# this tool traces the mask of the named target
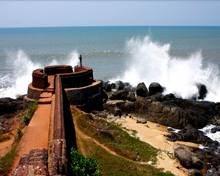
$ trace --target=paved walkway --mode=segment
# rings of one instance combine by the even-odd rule
[[[38,107],[33,116],[28,126],[27,127],[25,132],[20,141],[17,150],[18,148],[18,155],[13,165],[12,170],[18,165],[20,157],[25,154],[28,154],[32,149],[43,148],[48,149],[48,137],[50,137],[50,134],[49,134],[52,123],[50,123],[51,111],[51,109],[53,105],[51,105],[52,95],[51,93],[44,93],[40,95],[39,103],[41,102],[42,104],[38,104]]]

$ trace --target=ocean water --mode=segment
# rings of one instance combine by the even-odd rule
[[[0,28],[0,97],[10,97],[14,98],[27,93],[28,84],[32,81],[32,71],[38,68],[42,68],[49,65],[64,64],[75,66],[79,64],[78,56],[81,54],[83,58],[83,65],[92,67],[94,72],[94,78],[106,81],[114,81],[119,80],[129,82],[134,86],[141,82],[145,82],[147,87],[152,82],[158,82],[167,89],[163,94],[173,93],[177,96],[184,98],[190,98],[198,93],[196,86],[197,83],[205,84],[208,90],[208,93],[205,100],[217,102],[220,102],[220,27],[161,27],[62,27],[40,28]]]

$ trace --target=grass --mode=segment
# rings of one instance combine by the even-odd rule
[[[16,149],[23,134],[22,135],[21,128],[19,127],[16,132],[15,137],[15,142],[14,142],[12,147],[10,151],[4,156],[0,158],[0,175],[5,176],[6,176],[10,173],[12,165],[13,165],[15,157],[17,156],[17,152]]]
[[[29,107],[27,111],[24,116],[23,121],[25,124],[26,125],[28,125],[34,113],[38,106],[38,101],[37,101],[30,103]]]
[[[102,167],[101,172],[105,175],[111,175],[120,176],[127,175],[125,176],[134,175],[140,176],[143,175],[174,176],[171,172],[165,172],[161,169],[159,169],[147,164],[140,164],[140,161],[146,162],[149,161],[156,162],[156,157],[159,151],[148,144],[143,142],[136,138],[131,136],[125,131],[121,129],[120,125],[115,124],[106,122],[104,119],[89,120],[89,118],[85,115],[78,113],[75,109],[71,108],[72,115],[75,119],[79,128],[88,135],[94,138],[101,143],[119,155],[124,157],[119,157],[111,154],[101,147],[96,145],[95,143],[89,140],[82,139],[85,147],[87,151],[89,151],[91,157],[95,158]],[[100,131],[107,131],[108,133],[101,134]],[[138,162],[136,160],[139,155]],[[135,133],[135,131],[132,132]]]
[[[88,120],[85,115],[81,115],[78,119],[77,123],[79,124],[81,130],[83,130],[86,134],[91,136],[118,154],[126,158],[133,160],[143,161],[144,162],[151,161],[155,163],[157,159],[156,158],[158,150],[155,148],[146,143],[141,141],[137,138],[131,136],[125,131],[120,128],[120,125],[118,125],[114,123],[109,123],[104,120],[105,119]],[[104,133],[100,133],[100,131],[104,131]]]
[[[12,168],[11,168],[14,162],[15,157],[17,156],[17,152],[16,150],[21,138],[23,134],[22,131],[22,127],[25,126],[21,123],[19,127],[17,129],[14,138],[15,139],[11,149],[6,155],[0,158],[0,175],[3,176],[7,176],[10,172]],[[35,102],[30,104],[28,109],[23,118],[23,123],[25,123],[27,125],[30,121],[34,113],[38,106],[38,102],[37,101]],[[4,138],[3,140],[5,140]]]

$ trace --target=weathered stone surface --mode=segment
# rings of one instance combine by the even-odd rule
[[[183,99],[177,98],[172,94],[164,96],[160,94],[156,94],[145,98],[141,100],[133,102],[128,102],[118,105],[114,105],[121,110],[123,114],[131,114],[137,117],[144,118],[147,120],[161,124],[167,126],[180,129],[185,127],[187,124],[191,124],[194,128],[201,128],[207,125],[209,121],[215,120],[214,117],[215,115],[219,115],[220,111],[216,111],[215,103],[211,102],[200,102]]]
[[[123,82],[119,80],[115,82],[115,83],[116,88],[115,86],[116,90],[123,90],[125,86]]]
[[[145,84],[143,82],[141,84],[140,82],[137,86],[136,93],[138,96],[146,97],[148,93],[148,90]]]
[[[106,94],[103,93],[102,89],[102,85],[101,81],[96,81],[91,85],[86,87],[76,88],[68,88],[64,89],[68,98],[70,104],[73,105],[77,105],[87,112],[89,112],[92,110],[102,110],[103,106],[102,108],[103,101],[106,101]]]
[[[126,100],[128,95],[128,92],[125,90],[119,90],[114,92],[113,92],[111,96],[109,98],[112,100]]]
[[[133,92],[129,92],[127,96],[127,100],[132,101],[132,102],[136,101],[135,93]]]
[[[203,175],[201,171],[196,169],[188,169],[190,170],[186,171],[186,174],[190,176],[202,176]]]
[[[163,88],[159,83],[155,82],[154,82],[150,84],[149,87],[149,95],[153,95],[158,93],[162,93],[163,92]]]
[[[34,169],[34,174],[36,175],[40,175],[49,176],[49,173],[47,168],[44,164],[40,164],[36,166],[35,164]]]
[[[23,110],[23,96],[16,99],[8,98],[0,98],[0,115],[8,114],[13,113],[18,111]]]
[[[197,84],[196,87],[197,85],[199,95],[198,98],[199,99],[204,99],[205,98],[207,93],[208,93],[208,91],[205,85],[203,84]]]
[[[174,149],[174,154],[179,160],[182,166],[186,167],[187,168],[191,168],[192,164],[191,151],[186,147],[181,145],[179,146],[175,146]]]
[[[18,165],[13,171],[11,175],[12,176],[28,176],[29,172],[28,169],[28,165]]]
[[[146,124],[147,123],[146,119],[140,118],[139,117],[136,121],[137,123]]]
[[[193,168],[198,169],[202,169],[203,167],[203,162],[201,160],[194,156],[192,156],[192,162]]]
[[[26,176],[32,173],[29,173],[29,171],[31,168],[35,168],[33,169],[34,171],[32,172],[37,173],[34,175],[44,175],[48,176],[49,174],[47,167],[48,163],[48,153],[46,149],[42,148],[38,149],[34,149],[29,152],[29,154],[26,154],[21,157],[18,166],[13,170],[12,175],[15,176]]]
[[[202,145],[209,147],[211,149],[217,149],[219,145],[219,143],[210,139],[210,138],[204,135],[203,132],[196,129],[191,125],[189,123],[187,126],[177,133],[172,133],[171,131],[171,135],[167,135],[168,139],[172,141],[185,141],[192,142],[200,144],[204,144]]]
[[[103,89],[107,92],[111,92],[112,91],[112,87],[110,83],[109,82],[105,82],[104,84],[103,82]]]

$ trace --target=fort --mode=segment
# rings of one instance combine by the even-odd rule
[[[68,134],[66,134],[66,126],[69,125],[65,118],[64,107],[66,102],[72,105],[77,105],[89,111],[91,107],[94,109],[102,109],[103,92],[102,89],[102,82],[93,79],[93,69],[88,67],[74,66],[74,72],[72,66],[66,65],[57,65],[53,66],[48,66],[43,69],[37,69],[32,72],[32,83],[29,84],[27,96],[25,97],[25,101],[29,102],[34,100],[38,100],[38,113],[35,113],[30,123],[27,128],[25,133],[20,142],[18,147],[20,160],[13,164],[16,166],[12,173],[13,176],[18,175],[67,175],[67,143],[66,139]],[[71,124],[73,128],[75,127]],[[44,134],[42,135],[43,130]]]

